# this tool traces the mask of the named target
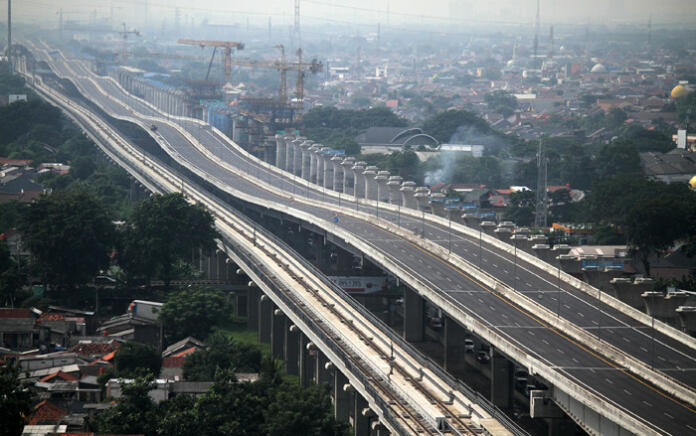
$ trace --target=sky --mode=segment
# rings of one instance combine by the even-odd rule
[[[115,19],[143,27],[145,19],[151,25],[160,25],[163,20],[173,24],[178,7],[180,20],[195,21],[208,17],[210,22],[225,24],[249,20],[252,25],[267,24],[269,17],[274,25],[290,25],[293,21],[295,0],[257,0],[253,1],[215,0],[16,0],[13,4],[14,17],[18,21],[57,23],[60,8],[66,20],[89,21],[91,17],[104,18],[114,14]],[[418,24],[432,26],[451,25],[512,23],[521,24],[533,23],[536,12],[536,0],[300,0],[301,23],[305,25],[379,23],[386,27]],[[600,24],[647,23],[650,18],[656,26],[673,22],[696,25],[696,0],[540,0],[541,24]],[[6,2],[2,2],[1,17],[6,17]]]

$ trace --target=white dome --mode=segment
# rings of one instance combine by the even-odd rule
[[[594,65],[591,70],[591,73],[606,73],[607,71],[606,67],[602,64],[600,63],[598,63]]]

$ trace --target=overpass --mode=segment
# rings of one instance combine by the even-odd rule
[[[214,178],[218,187],[245,202],[301,219],[360,250],[386,270],[400,278],[412,290],[405,300],[405,312],[418,314],[424,298],[446,311],[444,367],[460,347],[462,326],[493,345],[496,353],[524,366],[553,385],[551,396],[591,432],[607,434],[621,429],[640,434],[685,434],[693,431],[694,340],[656,321],[656,330],[650,330],[645,316],[508,244],[420,210],[359,197],[363,192],[333,192],[324,184],[318,185],[302,178],[303,164],[290,173],[253,158],[212,128],[196,120],[166,116],[125,91],[111,79],[93,75],[81,60],[66,60],[60,52],[34,51],[48,62],[59,76],[71,79],[83,93],[116,118],[139,120],[141,125],[157,122],[157,136],[166,151],[203,177]],[[417,340],[423,315],[412,317],[411,335]],[[660,365],[654,367],[652,354],[646,345],[654,334],[655,354],[662,357]],[[506,359],[493,359],[501,369],[506,374]],[[304,177],[312,178],[311,158]],[[315,161],[314,182],[318,181]],[[339,213],[339,223],[331,219]]]
[[[396,434],[481,434],[500,435],[525,434],[492,405],[427,360],[402,339],[388,332],[375,318],[353,301],[284,243],[265,230],[259,228],[236,211],[156,159],[142,152],[96,115],[40,81],[31,85],[41,96],[62,109],[98,144],[107,155],[153,192],[182,192],[192,201],[203,203],[215,217],[215,224],[223,238],[217,244],[264,293],[257,300],[260,324],[271,331],[271,346],[276,356],[284,359],[306,379],[311,378],[331,384],[337,419],[350,419],[356,434],[369,434],[370,430],[381,429]]]

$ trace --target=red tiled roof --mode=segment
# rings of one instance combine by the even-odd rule
[[[0,164],[5,165],[16,165],[25,166],[30,165],[32,161],[29,159],[12,159],[4,157],[0,157]]]
[[[175,357],[171,356],[170,357],[166,357],[164,358],[162,363],[162,367],[169,368],[176,368],[181,367],[183,366],[186,359],[186,356]]]
[[[107,361],[108,361],[113,359],[115,355],[115,351],[113,351],[107,354],[102,357],[102,360]]]
[[[182,357],[191,353],[197,350],[197,348],[196,347],[192,347],[185,350],[175,354],[171,357]]]
[[[0,308],[0,318],[30,318],[33,316],[33,312],[29,309],[19,308],[21,309],[9,308]]]
[[[76,381],[79,379],[78,378],[72,375],[68,374],[65,373],[60,370],[46,376],[41,379],[40,378],[40,382],[46,382],[53,379],[54,378],[58,377],[66,381]]]
[[[65,320],[65,316],[64,314],[56,313],[44,313],[38,318],[37,322],[48,321],[61,321]]]
[[[511,189],[496,189],[495,191],[500,194],[503,195],[508,195],[513,193],[514,191]]]
[[[118,349],[120,343],[116,341],[111,341],[107,343],[96,343],[78,344],[72,347],[70,351],[83,355],[102,355],[107,354]]]
[[[37,425],[46,423],[51,424],[51,423],[56,424],[69,412],[52,403],[47,400],[44,400],[34,406],[34,412],[29,416],[28,423],[30,425]]]

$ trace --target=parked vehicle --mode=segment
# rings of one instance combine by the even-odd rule
[[[473,353],[475,349],[475,345],[472,339],[465,339],[464,342],[464,346],[465,352],[469,352]]]

